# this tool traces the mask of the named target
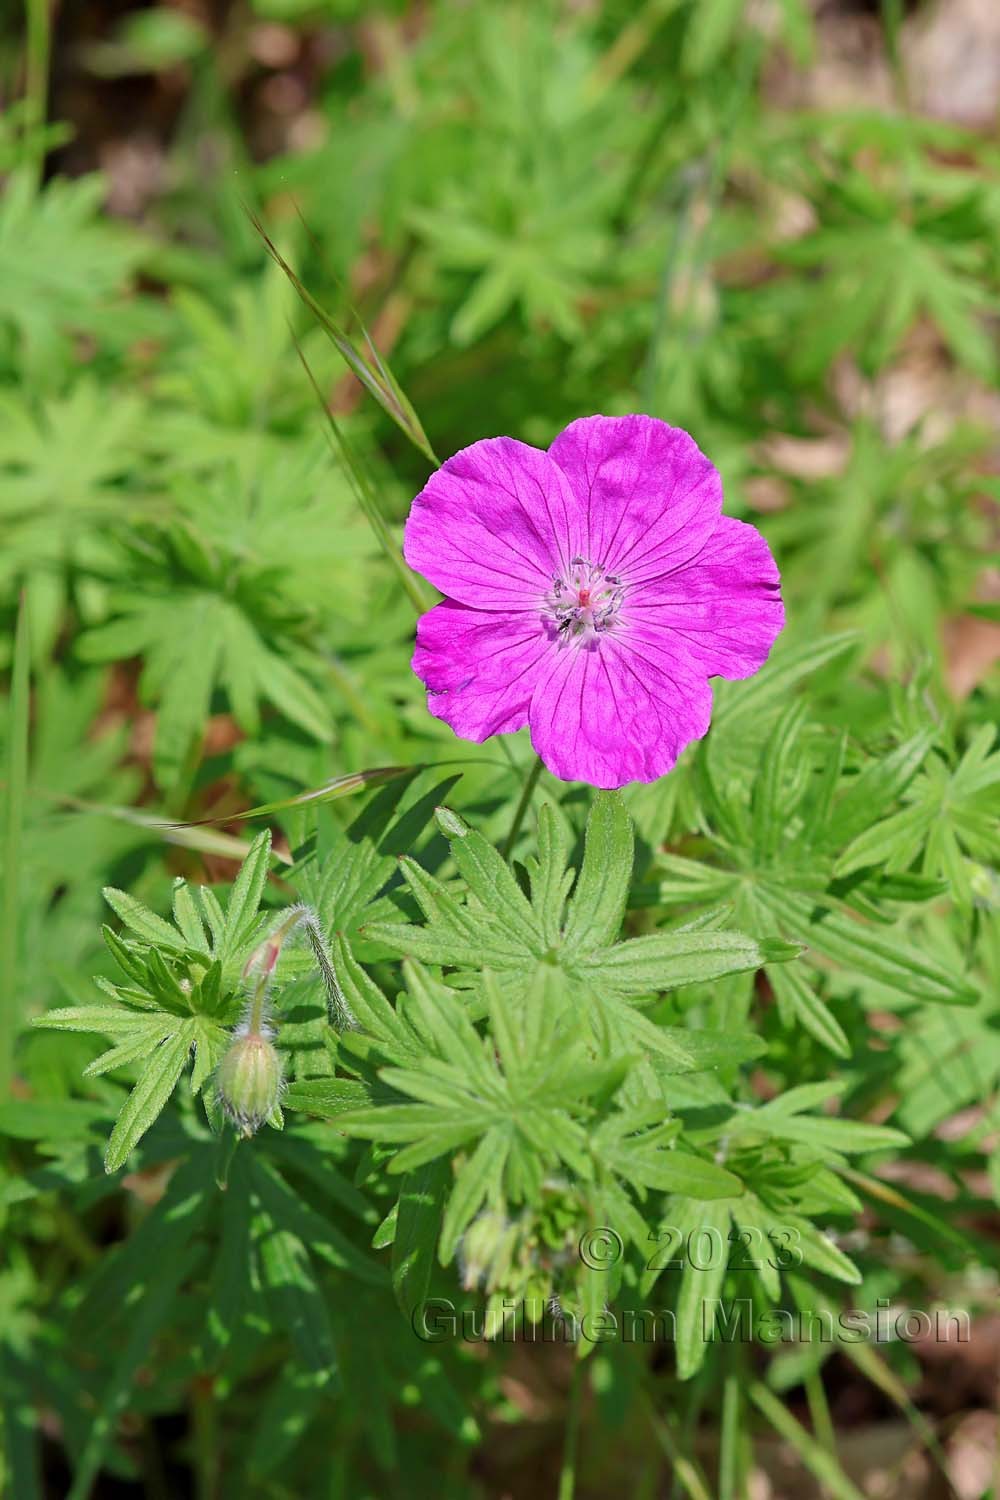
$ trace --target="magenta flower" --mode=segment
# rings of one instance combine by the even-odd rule
[[[707,732],[711,711],[710,677],[745,678],[759,670],[784,623],[778,571],[766,542],[753,527],[721,514],[721,477],[687,433],[643,414],[614,418],[595,416],[575,421],[560,434],[547,453],[506,437],[478,441],[449,459],[415,499],[405,528],[405,559],[448,597],[420,618],[412,669],[428,688],[428,708],[462,737],[475,742],[529,725],[533,746],[554,776],[606,788],[655,779],[672,769],[682,748]]]

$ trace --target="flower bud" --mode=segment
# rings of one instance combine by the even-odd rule
[[[249,1031],[237,1036],[219,1064],[216,1076],[217,1093],[220,1104],[241,1134],[249,1138],[276,1109],[282,1089],[282,1064],[280,1056],[268,1036],[261,1031]]]
[[[1000,905],[1000,880],[993,869],[975,861],[967,860],[964,863],[969,876],[969,887],[975,907],[985,910],[996,910]]]
[[[470,1290],[482,1282],[488,1290],[492,1290],[504,1281],[510,1270],[513,1243],[516,1236],[516,1228],[497,1211],[485,1210],[472,1222],[463,1237],[460,1248],[460,1260],[464,1288]]]

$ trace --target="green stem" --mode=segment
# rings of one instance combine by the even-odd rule
[[[711,1500],[711,1493],[704,1476],[695,1462],[682,1451],[680,1444],[666,1417],[658,1414],[651,1398],[644,1393],[642,1399],[651,1428],[661,1448],[671,1465],[674,1478],[691,1500]]]
[[[741,1400],[740,1377],[734,1369],[726,1373],[723,1386],[720,1443],[718,1489],[718,1500],[736,1500],[742,1490],[739,1477],[739,1460]]]
[[[252,1002],[248,1020],[248,1030],[250,1035],[255,1035],[260,1032],[264,1017],[264,1006],[268,984],[269,975],[261,975],[257,983]]]
[[[16,629],[10,698],[5,810],[2,835],[2,859],[3,889],[0,910],[0,1101],[7,1096],[13,1074],[13,1060],[20,1015],[18,968],[23,820],[27,778],[30,693],[28,616],[26,600],[22,596]]]
[[[578,1356],[574,1363],[566,1422],[563,1455],[558,1492],[558,1500],[573,1500],[574,1495],[580,1425],[581,1421],[583,1382],[583,1361]]]
[[[46,119],[50,46],[49,0],[26,0],[25,122],[24,145],[26,163],[30,163],[34,133],[43,126]],[[36,181],[41,179],[43,152],[39,151],[34,162]]]
[[[217,1139],[214,1170],[215,1182],[220,1191],[228,1190],[229,1176],[235,1153],[242,1137],[228,1124]]]
[[[524,783],[511,826],[502,851],[505,859],[509,859],[543,767],[541,760],[537,757]]]
[[[836,1456],[836,1436],[820,1369],[812,1369],[805,1377],[804,1381],[811,1420],[816,1438],[823,1448]]]

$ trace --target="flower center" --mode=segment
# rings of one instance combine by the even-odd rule
[[[544,598],[544,612],[562,640],[590,638],[608,631],[612,626],[620,608],[625,592],[624,586],[619,578],[580,556],[574,556],[564,574],[553,577],[551,588]]]

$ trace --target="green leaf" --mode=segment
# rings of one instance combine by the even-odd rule
[[[502,922],[527,948],[540,951],[542,943],[541,934],[531,907],[505,861],[491,845],[448,808],[438,808],[436,815],[438,825],[449,841],[452,854],[470,889],[487,911]]]
[[[909,1136],[891,1127],[871,1125],[864,1122],[834,1117],[803,1115],[788,1116],[766,1105],[750,1113],[738,1117],[733,1123],[733,1133],[739,1133],[744,1129],[762,1129],[777,1138],[799,1142],[820,1151],[841,1154],[864,1153],[909,1146]]]
[[[22,596],[17,616],[7,730],[8,742],[4,759],[3,820],[0,829],[0,1099],[7,1094],[13,1071],[16,1040],[23,1016],[23,998],[18,978],[23,870],[22,855],[28,771],[30,703],[30,649],[28,599]]]
[[[179,1247],[171,1256],[157,1256],[157,1275],[150,1279],[129,1321],[127,1339],[113,1366],[109,1381],[101,1393],[84,1448],[77,1462],[66,1500],[85,1500],[100,1469],[104,1455],[114,1436],[116,1424],[134,1392],[137,1374],[143,1365],[150,1363],[155,1339],[170,1321],[176,1299],[184,1282],[191,1273],[199,1257],[200,1247],[188,1244]]]
[[[105,1170],[111,1174],[120,1168],[165,1106],[186,1064],[196,1032],[197,1022],[193,1019],[181,1023],[175,1033],[160,1044],[130,1094],[111,1133],[105,1157]]]
[[[576,970],[592,983],[608,985],[625,994],[672,989],[683,985],[708,982],[729,974],[760,968],[766,963],[784,962],[797,956],[800,949],[794,945],[770,939],[758,940],[733,932],[699,932],[687,934],[664,932],[628,940],[576,961]]]
[[[752,841],[759,862],[768,862],[777,851],[786,831],[789,809],[785,793],[789,772],[800,758],[800,736],[805,714],[805,705],[800,701],[792,700],[779,717],[761,755],[761,772],[754,784],[752,799]]]
[[[188,947],[207,954],[210,950],[205,934],[202,918],[196,906],[189,887],[185,881],[179,878],[175,881],[173,896],[173,910],[174,920]]]
[[[568,849],[563,827],[550,803],[542,802],[538,812],[538,857],[527,861],[531,890],[532,907],[541,928],[545,945],[550,948],[558,942],[562,931],[562,918],[567,892],[575,874],[567,869]]]
[[[254,1235],[260,1263],[262,1287],[272,1310],[276,1327],[290,1338],[292,1345],[305,1368],[328,1380],[337,1368],[337,1357],[328,1311],[314,1274],[305,1246],[297,1236],[274,1221],[266,1212],[259,1210],[254,1217]]]
[[[613,942],[620,932],[632,874],[634,855],[634,833],[631,819],[619,793],[603,791],[596,794],[587,821],[583,862],[569,906],[565,930],[566,945],[577,953],[588,953]]]
[[[831,822],[831,832],[842,847],[872,828],[873,823],[898,799],[920,769],[934,740],[933,730],[922,730],[888,755],[873,762],[848,783],[846,791],[837,799]],[[840,867],[857,868],[856,862],[847,858],[847,850],[837,865],[837,874],[846,872]]]
[[[662,1076],[713,1069],[735,1067],[764,1053],[768,1048],[763,1038],[750,1034],[702,1031],[685,1028],[657,1026],[657,1031],[663,1042],[676,1049],[676,1058],[660,1054],[650,1059],[653,1069]]]
[[[11,1494],[22,1500],[44,1500],[36,1428],[36,1413],[31,1403],[26,1369],[7,1343],[0,1345],[0,1434],[2,1438],[2,1456],[0,1460],[0,1475],[8,1481]]]
[[[785,701],[790,690],[805,677],[845,654],[858,644],[859,637],[855,631],[845,631],[792,647],[781,644],[751,681],[731,685],[727,683],[720,684],[713,713],[713,738],[719,738],[723,726],[726,737],[737,733],[736,727],[775,709]]]
[[[220,956],[231,957],[247,937],[250,926],[256,916],[267,879],[272,833],[266,828],[255,838],[233,885],[226,909],[225,935]]]
[[[444,1197],[450,1174],[447,1162],[437,1160],[426,1165],[403,1179],[398,1200],[392,1248],[392,1283],[397,1302],[405,1316],[409,1317],[426,1299],[429,1289],[435,1249],[441,1224]]]
[[[602,1160],[620,1174],[624,1179],[658,1191],[679,1194],[692,1199],[703,1200],[729,1199],[742,1193],[742,1185],[738,1177],[712,1162],[677,1149],[661,1150],[647,1148],[627,1140],[621,1147],[604,1147],[601,1152]]]
[[[384,1267],[359,1249],[338,1226],[310,1207],[304,1198],[292,1188],[273,1164],[258,1152],[252,1157],[250,1182],[255,1198],[274,1222],[285,1227],[309,1248],[312,1255],[340,1272],[344,1272],[364,1283],[385,1290],[387,1279]]]
[[[185,944],[183,938],[172,926],[156,915],[135,898],[127,893],[107,886],[103,893],[106,900],[126,927],[151,946],[165,947],[170,951],[183,951]]]
[[[797,966],[767,966],[766,973],[779,1004],[825,1047],[840,1057],[850,1057],[850,1045],[844,1030]]]
[[[453,1257],[459,1241],[486,1198],[498,1190],[511,1144],[511,1133],[502,1126],[495,1126],[484,1134],[475,1151],[463,1164],[456,1175],[442,1224],[439,1257],[443,1265],[448,1264]]]
[[[144,1010],[133,1010],[111,1005],[59,1008],[35,1018],[33,1024],[42,1029],[94,1032],[111,1037],[131,1038],[145,1033],[152,1022],[156,1024],[169,1020],[172,1029],[176,1029],[177,1021],[175,1017],[167,1018],[161,1013]]]
[[[283,1094],[282,1101],[285,1107],[324,1118],[335,1118],[340,1114],[371,1102],[371,1091],[367,1085],[357,1080],[321,1077],[303,1079],[289,1084]]]
[[[707,1257],[706,1269],[696,1269],[689,1254],[685,1256],[676,1308],[676,1356],[678,1377],[683,1380],[691,1378],[703,1365],[708,1345],[706,1334],[713,1326],[710,1318],[706,1325],[706,1311],[720,1295],[728,1260],[728,1239],[732,1214],[737,1206],[726,1201],[706,1203],[681,1199],[671,1199],[667,1206],[666,1222],[680,1231],[683,1244],[687,1244],[689,1234],[702,1232],[717,1237],[712,1244],[716,1252]]]
[[[746,1192],[732,1208],[733,1218],[737,1226],[749,1231],[749,1245],[746,1253],[738,1252],[735,1263],[739,1266],[742,1261],[755,1261],[754,1273],[759,1279],[767,1296],[776,1302],[780,1295],[780,1273],[768,1256],[769,1236],[772,1230],[782,1230],[783,1225],[779,1218],[768,1210],[754,1193]]]
[[[0,1135],[13,1139],[66,1141],[72,1139],[88,1140],[93,1138],[99,1122],[106,1120],[112,1112],[108,1105],[80,1100],[40,1100],[20,1100],[0,1104]]]
[[[760,891],[760,901],[775,914],[785,931],[806,941],[816,952],[903,994],[917,999],[949,1004],[974,1004],[977,998],[976,989],[908,941],[902,934],[892,937],[837,910],[813,907],[804,896],[769,889]]]

